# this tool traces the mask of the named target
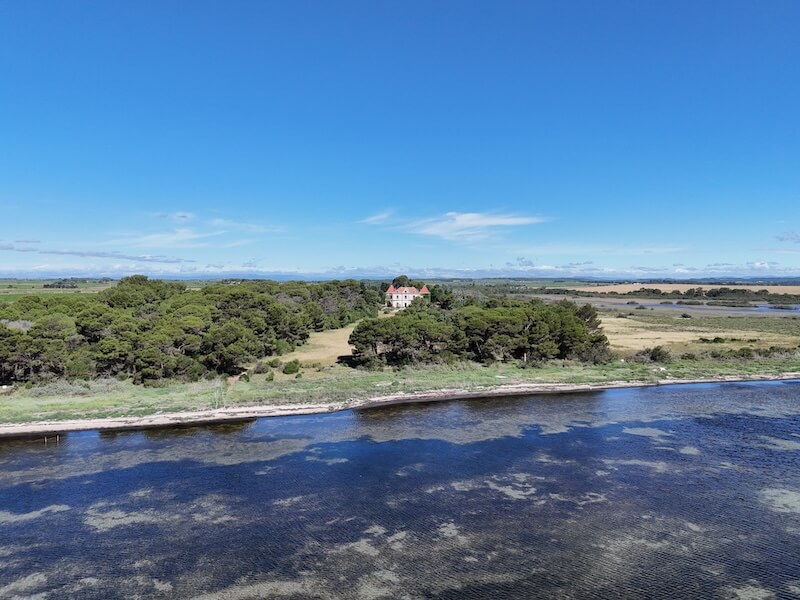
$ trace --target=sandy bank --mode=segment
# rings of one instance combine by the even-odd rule
[[[716,383],[746,381],[774,381],[800,379],[800,372],[789,372],[778,375],[729,376],[695,379],[670,379],[653,382],[629,382],[613,381],[597,384],[524,383],[504,385],[488,388],[462,389],[441,389],[427,392],[391,394],[339,402],[323,402],[303,404],[286,404],[254,405],[172,413],[164,413],[145,416],[34,422],[21,424],[0,424],[0,438],[42,436],[75,431],[96,430],[100,431],[157,428],[175,426],[218,423],[247,420],[256,418],[314,414],[381,407],[404,404],[479,398],[506,397],[539,394],[576,393],[607,390],[611,389],[704,383]]]

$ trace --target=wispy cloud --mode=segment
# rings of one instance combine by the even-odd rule
[[[779,263],[774,261],[753,261],[751,262],[747,262],[746,265],[750,270],[764,271],[773,269],[779,265]]]
[[[106,245],[112,245],[132,247],[171,248],[193,248],[207,246],[209,238],[217,237],[225,234],[225,231],[199,232],[189,228],[178,228],[172,231],[125,237],[109,241]]]
[[[783,233],[776,236],[777,241],[787,242],[800,243],[800,234],[794,231],[788,231]]]
[[[538,217],[491,213],[471,213],[449,212],[440,216],[411,222],[405,227],[408,231],[422,235],[432,236],[451,241],[484,239],[501,229],[535,224],[543,222],[547,219]]]
[[[505,262],[506,266],[511,268],[518,267],[535,267],[534,261],[524,257],[517,257],[514,262]]]
[[[282,227],[246,222],[237,221],[226,219],[218,218],[210,221],[210,224],[215,227],[225,228],[231,230],[243,231],[253,233],[273,233],[282,231]]]
[[[69,250],[40,250],[39,254],[60,255],[101,258],[119,259],[140,262],[162,263],[169,264],[194,263],[194,260],[156,255],[130,255],[114,252],[75,251]]]
[[[30,244],[37,244],[41,243],[40,240],[32,239],[28,240],[22,239],[18,240],[14,240],[15,243]]]
[[[513,245],[503,249],[507,251],[521,254],[537,256],[552,255],[563,255],[582,256],[603,254],[604,255],[654,255],[678,253],[686,251],[690,248],[677,246],[645,246],[589,244],[565,242],[567,243],[548,244],[533,246]]]
[[[24,253],[36,253],[42,255],[51,255],[114,259],[139,262],[173,264],[194,263],[194,260],[158,255],[133,255],[116,252],[91,251],[77,250],[57,250],[16,247],[10,244],[0,244],[0,250],[10,251]]]
[[[152,215],[158,218],[170,220],[177,223],[185,223],[193,219],[194,219],[194,214],[189,212],[180,211],[176,212],[161,212],[155,213]]]
[[[358,221],[359,223],[372,225],[384,223],[394,215],[394,211],[390,210],[383,211]]]

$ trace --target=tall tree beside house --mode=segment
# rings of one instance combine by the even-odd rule
[[[406,287],[411,286],[411,282],[407,275],[399,275],[392,280],[392,286],[396,288],[401,287]]]

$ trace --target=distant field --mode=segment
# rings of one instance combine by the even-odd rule
[[[602,325],[613,351],[627,354],[656,346],[664,346],[674,353],[693,352],[705,352],[713,350],[737,350],[744,347],[763,349],[773,346],[784,348],[796,348],[800,346],[800,319],[773,315],[747,316],[735,317],[722,315],[714,316],[697,316],[688,319],[682,318],[678,315],[666,315],[662,313],[650,313],[619,318],[616,313],[602,312]],[[718,340],[713,344],[703,342],[701,338]]]
[[[800,294],[800,285],[737,285],[715,284],[688,284],[682,283],[678,284],[666,283],[636,283],[632,284],[620,284],[598,285],[592,286],[588,288],[584,285],[576,285],[568,289],[581,289],[582,291],[603,292],[616,292],[621,294],[638,291],[642,288],[657,289],[666,292],[676,291],[684,292],[690,289],[701,287],[706,290],[716,288],[724,287],[732,289],[745,289],[755,291],[767,289],[770,293],[781,294]]]
[[[108,288],[116,284],[116,281],[76,281],[77,288],[45,288],[44,284],[51,284],[58,280],[30,280],[0,279],[0,302],[11,302],[27,295],[61,294],[80,293],[95,293]]]

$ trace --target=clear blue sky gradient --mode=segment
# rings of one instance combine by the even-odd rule
[[[0,0],[0,274],[120,275],[137,271],[156,275],[301,273],[321,275],[394,273],[620,277],[734,275],[800,275],[800,4],[792,0],[750,1],[479,2],[167,1],[111,2]]]

